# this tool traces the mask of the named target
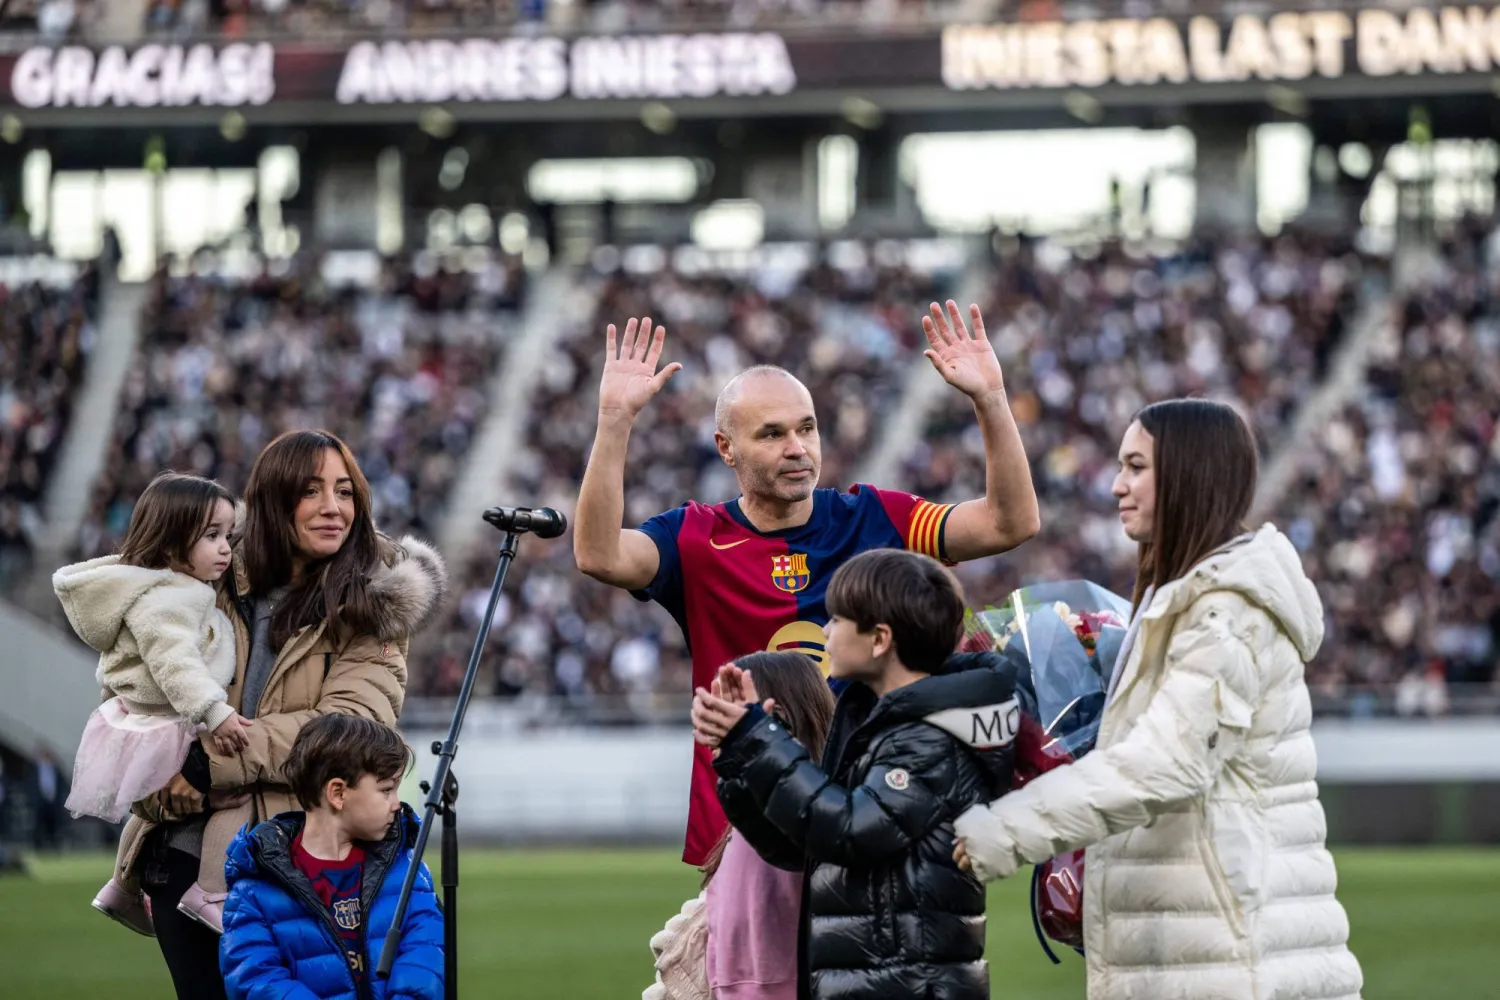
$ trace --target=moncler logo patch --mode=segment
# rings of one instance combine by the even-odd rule
[[[892,789],[898,791],[903,791],[909,787],[910,779],[909,773],[905,769],[895,768],[886,773],[884,780],[886,784]]]
[[[1012,699],[1003,703],[965,708],[948,709],[927,716],[925,721],[946,731],[976,749],[990,749],[1008,746],[1019,732],[1021,716],[1018,700]]]

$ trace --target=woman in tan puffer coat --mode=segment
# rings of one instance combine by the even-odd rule
[[[205,853],[222,858],[239,827],[298,807],[282,776],[282,766],[301,726],[322,713],[349,713],[395,725],[404,702],[408,640],[439,608],[446,584],[446,568],[434,549],[410,536],[396,542],[377,534],[371,517],[369,487],[347,447],[335,436],[318,430],[287,433],[267,446],[256,460],[246,489],[243,528],[217,601],[234,626],[236,670],[228,692],[230,704],[248,720],[248,748],[235,755],[219,754],[210,743],[196,743],[182,772],[158,797],[138,803],[126,832],[133,849],[122,850],[122,875],[139,875],[150,899],[157,938],[180,1000],[219,1000],[225,996],[213,923],[222,911],[222,889],[203,898],[184,898]]]

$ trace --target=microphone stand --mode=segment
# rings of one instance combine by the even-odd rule
[[[456,804],[459,788],[451,769],[457,750],[457,741],[473,691],[478,668],[509,567],[517,553],[520,533],[533,530],[540,537],[557,537],[565,530],[566,520],[558,513],[544,509],[536,513],[553,520],[527,519],[534,513],[526,508],[490,508],[484,519],[505,533],[498,564],[482,623],[475,639],[446,740],[432,742],[431,750],[439,759],[432,782],[423,781],[420,786],[427,799],[412,858],[403,882],[394,916],[384,940],[376,974],[388,980],[396,955],[405,917],[436,813],[442,816],[441,852],[444,919],[445,1000],[457,1000],[458,849]]]

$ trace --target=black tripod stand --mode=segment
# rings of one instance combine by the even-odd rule
[[[398,949],[401,929],[436,814],[441,814],[443,827],[441,849],[445,944],[445,999],[457,999],[458,854],[456,805],[459,784],[451,772],[458,738],[472,693],[482,652],[487,640],[509,566],[516,555],[520,533],[530,532],[540,538],[559,537],[566,529],[566,519],[553,509],[497,508],[486,510],[484,520],[505,533],[495,578],[461,686],[446,739],[432,744],[432,752],[439,758],[433,781],[420,784],[426,796],[425,809],[410,865],[403,882],[394,917],[384,942],[375,974],[388,979]]]

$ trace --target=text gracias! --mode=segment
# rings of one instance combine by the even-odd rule
[[[1436,10],[1419,8],[1402,17],[1385,10],[1361,10],[1353,18],[1340,11],[1288,12],[1269,16],[1239,15],[1226,28],[1209,17],[1196,17],[1184,24],[1165,19],[1089,21],[950,27],[943,34],[943,78],[950,89],[1090,87],[1112,83],[1130,85],[1195,82],[1296,81],[1315,75],[1333,79],[1347,73],[1347,44],[1352,38],[1356,71],[1372,78],[1397,74],[1485,72],[1500,65],[1500,7],[1447,7]]]

